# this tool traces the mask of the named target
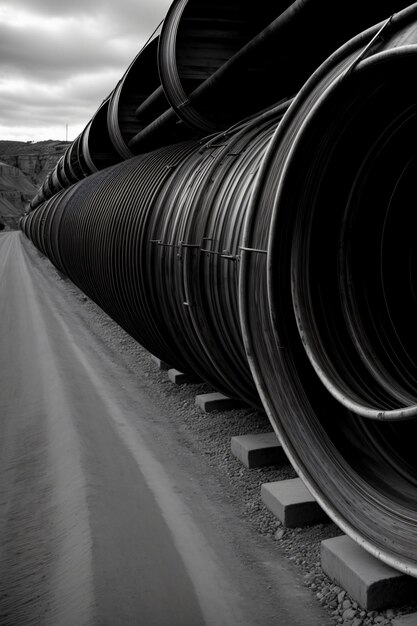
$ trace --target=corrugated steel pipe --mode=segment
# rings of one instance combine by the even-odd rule
[[[417,46],[409,50],[395,50],[373,56],[367,63],[363,62],[342,85],[336,84],[305,122],[297,147],[303,143],[304,155],[311,159],[309,166],[299,164],[313,183],[304,185],[305,199],[298,204],[292,255],[293,294],[296,317],[301,337],[314,368],[329,391],[348,409],[362,416],[378,420],[400,420],[417,416],[417,346],[413,329],[416,310],[415,285],[415,249],[410,207],[414,193],[416,166],[414,142],[410,141],[416,124],[417,97],[410,79],[416,69]],[[308,155],[305,146],[314,134],[317,144]],[[332,107],[331,121],[321,119]],[[323,232],[330,242],[323,247]],[[316,168],[320,162],[320,175]]]
[[[52,173],[53,172],[49,172],[45,178],[41,188],[41,193],[44,199],[47,199],[51,197],[54,193],[54,191],[51,185]]]
[[[32,210],[36,209],[41,204],[46,200],[43,198],[42,189],[40,189],[32,199],[29,204],[29,209]]]
[[[58,180],[62,187],[62,188],[66,188],[67,187],[71,184],[65,173],[64,166],[64,162],[65,152],[60,158],[55,168],[56,173]]]
[[[170,104],[180,118],[189,126],[201,134],[217,132],[250,113],[256,112],[246,110],[244,101],[237,102],[239,112],[234,111],[234,120],[223,116],[229,109],[229,103],[224,99],[221,108],[214,107],[209,92],[205,89],[205,100],[200,103],[202,114],[190,103],[189,96],[210,77],[239,52],[242,48],[275,19],[278,14],[288,6],[290,0],[282,0],[277,4],[262,0],[256,4],[247,0],[229,3],[222,3],[216,0],[210,2],[199,0],[175,0],[171,5],[164,19],[158,49],[158,63],[162,86]],[[250,91],[250,83],[246,86]],[[258,105],[258,110],[264,107]]]
[[[46,177],[44,182],[30,202],[28,207],[31,211],[37,208],[44,202],[62,189],[67,187],[88,175],[87,168],[81,169],[81,162],[79,148],[81,135],[78,135],[74,141],[70,145],[57,163],[54,169],[49,172]]]
[[[278,7],[264,0],[261,7],[248,1],[224,5],[217,0],[203,3],[199,0],[176,0],[170,7],[162,27],[157,29],[126,71],[112,93],[101,105],[82,133],[71,145],[53,182],[32,204],[32,208],[64,187],[132,155],[227,128],[240,119],[254,114],[295,93],[317,64],[345,39],[386,13],[404,5],[404,0],[387,0],[369,8],[352,4],[335,6],[334,2],[311,0],[282,1]],[[301,38],[304,46],[297,45]],[[330,20],[332,28],[327,27]]]
[[[78,148],[80,140],[80,135],[78,135],[70,145],[67,150],[64,154],[64,161],[63,168],[66,176],[70,183],[78,182],[78,180],[82,180],[86,175],[86,172],[83,172],[80,168],[75,169],[78,158]]]
[[[179,144],[131,159],[93,175],[61,192],[40,206],[30,217],[29,235],[35,245],[126,330],[151,352],[176,367],[208,382],[215,388],[261,409],[261,404],[248,366],[240,330],[238,306],[238,272],[245,216],[255,175],[274,130],[288,107],[287,102],[208,141]]]
[[[262,7],[249,2],[224,5],[217,0],[209,3],[198,0],[176,0],[171,6],[163,23],[158,50],[158,62],[162,85],[171,107],[132,138],[128,147],[137,153],[167,140],[180,119],[199,135],[224,129],[246,116],[251,115],[286,97],[292,97],[315,69],[336,48],[354,35],[408,4],[405,0],[386,0],[368,7],[358,0],[335,3],[331,0],[309,0],[283,1],[278,4],[262,3]]]
[[[133,153],[128,146],[130,140],[151,121],[156,118],[169,107],[169,105],[161,88],[157,62],[157,51],[159,39],[159,32],[156,32],[153,37],[136,56],[112,93],[109,105],[107,122],[111,141],[120,155],[125,159],[133,157]]]
[[[21,228],[55,264],[149,351],[187,373],[197,374],[223,391],[258,406],[257,392],[290,461],[322,507],[342,530],[374,555],[401,571],[417,576],[417,466],[413,445],[416,433],[415,368],[416,358],[412,324],[416,305],[414,286],[414,253],[409,202],[416,165],[412,145],[417,103],[412,82],[417,61],[417,8],[415,4],[349,40],[317,68],[290,103],[204,141],[195,140],[163,147],[84,177],[81,135],[71,146],[62,163],[68,179],[81,180],[42,203],[42,194],[36,195],[37,208],[22,219]],[[256,385],[252,385],[245,354]],[[52,176],[44,184],[48,194]]]
[[[60,259],[60,269],[137,340],[154,354],[158,355],[184,371],[188,371],[187,364],[183,362],[180,350],[173,350],[169,333],[164,332],[162,315],[146,295],[150,291],[148,259],[149,252],[148,217],[155,199],[167,180],[171,178],[187,154],[199,149],[198,145],[192,143],[164,148],[151,154],[128,160],[90,176],[57,195],[57,202],[52,198],[26,217],[31,240],[41,248],[39,222],[45,219],[44,209],[52,213],[49,219],[50,229],[54,236],[49,238],[53,256]]]
[[[272,134],[288,105],[284,104],[230,131],[214,137],[183,163],[160,196],[151,215],[150,237],[154,243],[149,265],[153,274],[149,282],[153,289],[155,301],[159,301],[167,327],[171,326],[171,335],[181,337],[182,350],[187,352],[187,361],[198,375],[219,390],[256,406],[260,404],[246,360],[240,329],[238,307],[238,272],[245,216],[255,175]],[[162,297],[166,292],[171,294],[169,298]]]
[[[265,408],[291,462],[319,503],[340,528],[371,553],[399,570],[417,576],[417,462],[413,443],[417,434],[416,412],[414,318],[416,310],[410,200],[416,167],[413,143],[417,100],[412,78],[417,66],[417,4],[353,39],[329,58],[300,91],[274,135],[257,180],[245,232],[245,246],[269,251],[267,255],[249,251],[242,256],[240,301],[242,325],[249,361]]]
[[[80,135],[74,140],[65,153],[56,164],[54,169],[49,172],[42,186],[30,204],[32,210],[61,190],[93,173],[119,162],[123,158],[117,151],[110,138],[110,131],[107,121],[107,115],[112,93],[101,104]]]
[[[108,123],[108,112],[111,95],[111,93],[102,103],[90,121],[82,132],[80,138],[78,153],[78,162],[82,170],[88,175],[120,162],[123,158],[116,149],[111,140]]]

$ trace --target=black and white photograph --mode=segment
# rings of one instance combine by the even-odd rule
[[[417,250],[414,217],[417,177],[417,3],[401,0],[277,0],[0,0],[0,626],[417,626]]]

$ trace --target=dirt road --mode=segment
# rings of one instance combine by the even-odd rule
[[[140,381],[116,359],[104,341],[92,333],[78,313],[79,304],[68,296],[64,285],[50,280],[51,268],[20,232],[0,233],[0,625],[18,626],[35,625],[72,626],[91,625],[196,626],[203,624],[215,626],[316,626],[330,622],[285,564],[271,559],[265,546],[251,533],[215,491],[199,458],[180,446],[179,436],[170,426],[169,415],[164,415],[148,396]]]

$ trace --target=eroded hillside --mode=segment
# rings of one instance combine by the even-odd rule
[[[54,166],[69,144],[65,142],[51,140],[38,142],[0,141],[0,223],[7,228],[17,228],[19,217],[24,213],[29,202],[43,182],[47,174]]]

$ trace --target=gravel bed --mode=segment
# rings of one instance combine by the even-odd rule
[[[280,546],[282,553],[300,570],[305,584],[315,598],[329,613],[336,623],[345,626],[391,626],[393,619],[399,615],[417,611],[417,599],[412,605],[397,607],[378,612],[374,611],[366,612],[340,587],[330,580],[321,570],[320,555],[320,545],[322,540],[343,534],[337,526],[331,522],[317,524],[306,528],[286,529],[262,503],[260,494],[262,483],[297,477],[290,464],[252,469],[248,469],[231,454],[231,436],[272,431],[271,426],[265,414],[246,408],[213,412],[208,415],[195,406],[195,395],[212,392],[212,388],[203,383],[176,385],[169,381],[167,372],[160,370],[151,355],[126,333],[97,306],[56,270],[45,257],[39,256],[42,261],[51,265],[52,280],[63,281],[70,295],[79,301],[81,316],[94,334],[103,337],[114,353],[114,358],[122,362],[139,377],[150,395],[172,414],[187,444],[204,457],[205,461],[221,484],[238,515],[243,518],[259,533]]]

